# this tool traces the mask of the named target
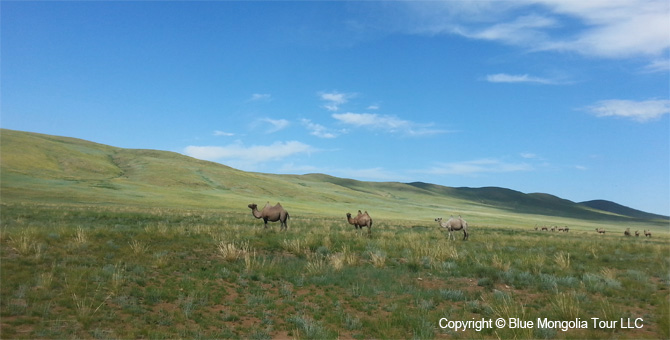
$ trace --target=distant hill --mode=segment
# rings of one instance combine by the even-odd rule
[[[345,213],[363,209],[388,219],[419,220],[429,224],[436,217],[446,217],[452,213],[476,217],[479,223],[486,223],[524,226],[560,220],[623,221],[649,222],[658,225],[667,222],[668,217],[645,213],[610,202],[596,201],[577,203],[551,195],[538,193],[526,194],[509,189],[493,187],[477,188],[456,188],[427,183],[369,182],[335,177],[323,174],[291,175],[277,175],[241,171],[218,163],[204,161],[167,151],[118,148],[74,138],[0,129],[0,200],[3,204],[14,203],[112,205],[130,205],[147,208],[193,208],[249,214],[248,203],[280,202],[292,212],[291,216],[327,215],[342,218]]]
[[[589,201],[581,202],[578,204],[602,211],[608,212],[619,215],[642,219],[661,219],[670,220],[670,217],[667,216],[654,214],[641,211],[624,206],[611,201],[603,200],[593,200]]]

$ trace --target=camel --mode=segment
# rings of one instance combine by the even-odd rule
[[[645,237],[651,237],[651,231],[644,230]]]
[[[256,203],[249,204],[248,207],[252,210],[252,214],[255,218],[264,220],[264,228],[268,227],[267,225],[268,221],[275,222],[280,220],[280,230],[287,230],[287,221],[290,217],[288,212],[278,203],[274,206],[270,206],[268,201],[262,211],[258,211]]]
[[[468,239],[469,235],[467,228],[468,226],[466,221],[459,215],[457,219],[452,216],[445,222],[443,222],[442,218],[436,218],[435,221],[438,222],[441,227],[446,228],[449,232],[449,239],[454,239],[455,241],[455,236],[453,236],[452,231],[463,230],[464,234],[463,240]]]
[[[350,224],[354,225],[355,229],[362,229],[364,226],[368,228],[368,235],[371,235],[371,229],[373,222],[367,211],[366,210],[363,214],[360,209],[359,211],[358,209],[358,215],[352,219],[352,215],[349,213],[346,214],[347,218],[347,220]]]
[[[565,232],[569,232],[569,227],[567,226],[565,226],[563,230]]]
[[[639,230],[636,230],[635,232],[635,236],[638,237],[640,236],[640,234]]]
[[[558,231],[561,232],[563,232],[565,230],[564,227],[558,227]]]
[[[630,229],[631,228],[627,228],[624,232],[624,235],[627,236],[631,236]]]
[[[542,227],[542,231],[548,231],[549,230],[546,225],[543,225]]]
[[[596,228],[595,231],[596,229],[597,233],[601,234],[605,234],[605,232],[604,228]]]

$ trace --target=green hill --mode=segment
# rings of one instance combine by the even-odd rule
[[[219,209],[223,211],[248,212],[247,203],[280,202],[291,211],[292,216],[343,216],[347,211],[365,210],[388,219],[418,220],[428,223],[435,217],[459,214],[474,216],[482,223],[499,223],[525,226],[540,223],[563,223],[561,219],[579,219],[595,221],[667,223],[667,218],[645,214],[629,208],[614,211],[591,205],[576,203],[546,194],[526,194],[505,188],[454,188],[425,183],[368,182],[334,177],[322,174],[294,175],[275,175],[240,171],[217,163],[199,160],[176,153],[163,151],[119,148],[78,139],[2,129],[0,135],[0,185],[2,203],[78,204],[181,208],[190,209]]]
[[[610,201],[604,200],[592,200],[590,201],[582,202],[578,204],[603,211],[608,212],[616,214],[623,216],[627,216],[640,219],[657,219],[666,220],[670,219],[670,217],[656,214],[649,213],[633,209]]]

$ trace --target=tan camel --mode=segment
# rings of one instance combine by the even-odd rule
[[[624,235],[627,236],[631,236],[630,229],[631,228],[627,228],[624,232]]]
[[[358,215],[352,219],[352,215],[349,213],[346,214],[347,218],[347,220],[350,224],[354,225],[355,229],[362,229],[364,226],[368,228],[368,235],[371,235],[371,229],[373,222],[373,221],[366,210],[363,214],[360,209],[359,211],[358,209]]]
[[[605,232],[604,228],[596,228],[595,231],[596,229],[597,233],[601,234],[605,234]]]
[[[569,227],[567,226],[565,226],[563,230],[565,232],[569,232]]]
[[[446,228],[449,232],[449,239],[454,239],[455,241],[455,236],[453,236],[452,231],[463,230],[464,234],[463,240],[468,239],[469,235],[467,228],[468,226],[466,221],[459,215],[457,219],[452,216],[445,222],[440,218],[436,218],[435,221],[438,222],[441,227]]]
[[[267,228],[267,222],[269,221],[273,222],[280,221],[280,230],[287,230],[287,221],[290,217],[288,212],[278,203],[274,206],[270,206],[269,202],[267,202],[264,208],[259,212],[255,203],[249,204],[248,207],[252,210],[252,214],[255,218],[264,220],[264,227]]]
[[[651,237],[651,231],[644,230],[645,237]]]
[[[636,230],[635,232],[635,236],[638,237],[640,236],[640,234],[639,230]]]
[[[541,229],[543,231],[548,231],[548,227],[546,226],[542,226]]]

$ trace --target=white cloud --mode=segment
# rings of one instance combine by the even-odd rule
[[[536,154],[532,153],[525,152],[520,154],[521,157],[527,159],[534,159],[538,157]]]
[[[599,117],[619,117],[631,119],[640,122],[645,122],[657,119],[666,114],[670,114],[670,100],[652,100],[642,101],[620,100],[602,100],[591,106],[586,107],[585,110]]]
[[[337,137],[337,134],[332,132],[327,128],[319,124],[315,123],[308,119],[302,119],[301,121],[303,125],[310,131],[310,134],[322,138],[326,138],[328,139]]]
[[[427,170],[421,171],[422,172],[434,175],[474,175],[486,173],[497,173],[516,172],[533,170],[532,166],[526,163],[509,163],[494,159],[486,158],[488,159],[481,159],[468,161],[456,162],[441,163]]]
[[[487,75],[486,80],[492,83],[527,83],[552,84],[558,84],[558,82],[550,79],[530,76],[526,74],[522,75],[513,75],[501,73],[495,74]]]
[[[215,136],[233,136],[236,134],[232,133],[226,132],[218,130],[215,130],[213,134]]]
[[[326,102],[323,107],[330,111],[338,111],[340,106],[341,105],[347,103],[350,99],[356,95],[352,93],[340,93],[335,91],[333,92],[321,92],[317,95],[319,95],[320,99]]]
[[[263,118],[259,120],[262,123],[269,123],[271,126],[267,133],[273,133],[281,130],[284,129],[290,125],[289,121],[285,119],[277,119]]]
[[[356,127],[364,127],[381,130],[390,133],[401,133],[406,135],[415,136],[430,135],[446,133],[444,130],[432,129],[427,128],[432,124],[420,124],[398,118],[393,116],[367,113],[356,113],[346,112],[348,113],[332,114],[332,117],[342,123]]]
[[[272,97],[271,94],[266,94],[254,93],[249,100],[250,101],[266,101],[271,100]]]
[[[643,71],[646,72],[650,73],[661,72],[669,72],[670,70],[670,59],[658,59],[651,61],[649,64],[644,67]]]
[[[474,39],[497,41],[505,44],[521,46],[530,50],[549,50],[573,52],[589,56],[609,58],[623,58],[639,56],[658,57],[667,52],[670,47],[670,3],[666,0],[592,0],[588,1],[536,0],[494,1],[451,1],[429,2],[404,1],[405,11],[393,14],[406,13],[403,21],[395,21],[405,31],[421,34],[455,34]]]
[[[184,149],[183,153],[188,156],[200,159],[212,161],[218,161],[248,169],[252,168],[256,165],[273,161],[278,161],[294,155],[303,154],[309,154],[318,150],[309,145],[297,141],[277,142],[270,145],[263,145],[245,146],[242,142],[238,142],[224,146],[188,146]]]

